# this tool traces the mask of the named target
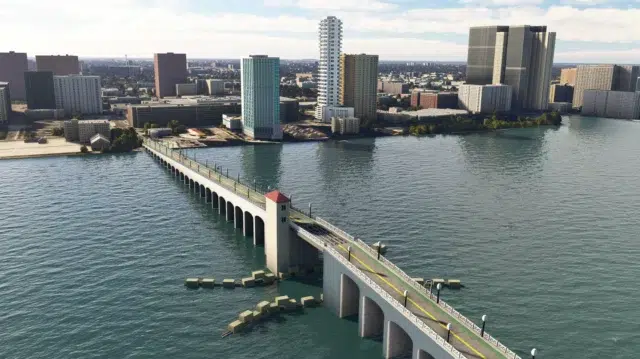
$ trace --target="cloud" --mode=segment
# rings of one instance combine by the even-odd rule
[[[542,4],[545,0],[460,0],[459,2],[463,4],[471,5],[494,6],[513,6],[534,5],[538,5]],[[576,1],[582,1],[578,0]]]
[[[640,47],[623,50],[601,50],[579,51],[568,51],[556,52],[554,59],[555,62],[578,63],[585,62],[614,63],[622,63],[637,64],[640,57]]]
[[[371,12],[396,10],[398,5],[389,2],[377,0],[265,0],[264,3],[266,6],[277,7],[291,7],[309,10],[329,10],[352,11],[364,11]]]

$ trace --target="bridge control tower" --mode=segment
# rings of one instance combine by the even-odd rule
[[[265,194],[266,204],[265,233],[265,248],[267,268],[277,275],[279,272],[288,273],[291,262],[292,242],[290,234],[289,214],[290,204],[290,199],[277,190]]]

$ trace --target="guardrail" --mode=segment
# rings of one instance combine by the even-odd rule
[[[333,225],[327,221],[319,217],[316,217],[315,219],[317,223],[329,230],[339,235],[352,242],[355,241],[355,238],[347,233],[341,229]]]
[[[307,237],[319,247],[328,247],[326,243],[318,238],[314,235],[302,228],[294,224],[291,224],[298,233],[303,235]]]
[[[354,273],[357,277],[368,285],[392,306],[398,311],[402,313],[405,317],[417,327],[425,334],[433,340],[454,358],[466,359],[466,357],[415,315],[401,304],[398,300],[394,298],[366,275],[344,258],[334,248],[330,247],[326,251],[337,259]]]

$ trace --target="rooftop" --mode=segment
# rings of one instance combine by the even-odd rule
[[[273,190],[275,191],[270,192],[265,195],[266,198],[269,199],[274,202],[279,203],[287,203],[289,202],[289,198],[288,198],[280,192],[277,190]]]

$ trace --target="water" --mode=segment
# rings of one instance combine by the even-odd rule
[[[467,287],[460,291],[443,291],[443,297],[474,321],[488,314],[487,330],[524,357],[535,346],[541,358],[635,358],[640,348],[639,264],[640,203],[640,123],[572,117],[560,128],[510,130],[498,136],[485,134],[423,138],[385,138],[356,140],[351,144],[300,144],[196,150],[197,157],[229,167],[231,172],[293,194],[294,205],[305,208],[313,201],[313,211],[367,241],[383,240],[391,247],[388,256],[414,276],[460,278]],[[357,337],[357,323],[336,318],[323,307],[260,326],[251,332],[222,339],[219,334],[239,312],[281,293],[296,297],[322,292],[316,285],[287,281],[274,288],[185,291],[182,280],[189,275],[239,278],[264,265],[264,254],[144,153],[120,155],[0,161],[0,307],[0,358],[301,358],[381,358],[381,343]]]

